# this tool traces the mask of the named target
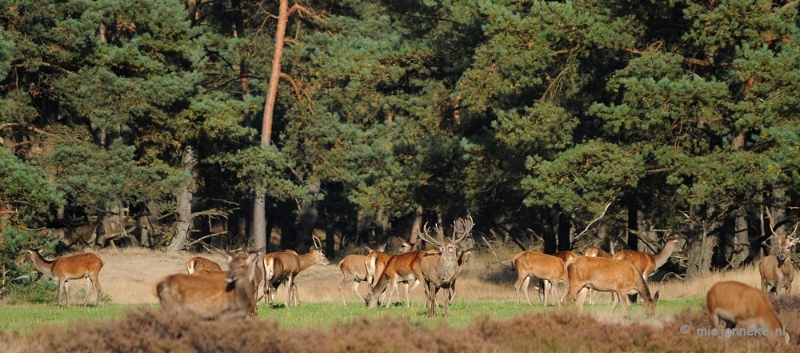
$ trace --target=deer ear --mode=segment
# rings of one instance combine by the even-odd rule
[[[384,252],[386,247],[386,246],[385,242],[378,250],[379,251]]]

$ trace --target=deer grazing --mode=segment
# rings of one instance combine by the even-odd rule
[[[68,256],[62,256],[52,260],[45,260],[37,250],[27,249],[30,260],[38,270],[47,276],[57,280],[59,286],[57,304],[58,308],[61,308],[61,299],[62,293],[66,293],[66,297],[67,307],[70,307],[70,301],[68,280],[87,278],[87,289],[84,307],[88,306],[88,301],[91,294],[96,291],[96,301],[95,306],[99,305],[102,290],[98,280],[100,270],[104,265],[104,259],[93,253],[85,253]]]
[[[188,274],[192,274],[197,271],[205,270],[216,271],[222,271],[222,268],[216,263],[206,258],[200,257],[193,257],[187,261],[186,265]]]
[[[591,247],[585,251],[584,256],[591,257],[613,258],[613,255],[607,252],[600,248],[596,247]],[[596,291],[590,289],[588,294],[589,300],[589,305],[595,305],[594,299],[594,295],[596,294]],[[612,298],[613,300],[613,293]]]
[[[567,266],[567,270],[569,281],[569,290],[564,299],[566,305],[575,299],[580,312],[582,312],[583,304],[586,294],[585,288],[593,289],[597,291],[616,293],[612,306],[612,315],[621,301],[624,301],[623,313],[627,317],[627,310],[630,305],[627,295],[637,293],[643,297],[645,312],[652,313],[655,308],[660,293],[656,291],[655,295],[651,298],[650,290],[641,273],[631,262],[613,259],[581,256],[571,261]]]
[[[378,249],[374,250],[368,247],[364,247],[367,251],[368,255],[351,254],[347,256],[338,263],[343,274],[343,278],[338,287],[343,299],[345,306],[348,306],[343,290],[344,286],[352,281],[352,290],[365,302],[367,297],[361,295],[358,289],[360,282],[365,281],[371,286],[377,268],[381,273],[391,255],[385,253],[386,243]],[[398,247],[402,254],[409,251],[413,248],[412,244],[402,241],[402,245]]]
[[[265,269],[265,297],[271,308],[278,287],[283,283],[286,287],[286,292],[285,303],[286,307],[293,305],[300,305],[296,284],[294,281],[297,274],[305,270],[314,264],[327,265],[331,264],[323,253],[320,239],[313,235],[314,246],[309,253],[301,255],[292,250],[286,250],[265,255],[263,260]]]
[[[764,257],[759,263],[759,270],[761,281],[762,289],[764,293],[769,293],[773,292],[777,296],[781,288],[785,288],[787,294],[791,294],[791,286],[794,276],[794,269],[790,255],[791,249],[799,240],[793,237],[797,229],[798,222],[794,230],[789,236],[783,237],[779,235],[775,234],[778,244],[778,251],[777,256],[771,255]]]
[[[376,270],[375,285],[370,285],[370,289],[366,299],[367,305],[370,308],[377,306],[379,297],[385,292],[390,285],[388,296],[385,303],[386,308],[391,304],[392,293],[396,291],[397,284],[402,282],[406,284],[406,305],[410,308],[410,301],[408,284],[417,281],[426,286],[425,280],[421,268],[421,260],[427,252],[421,250],[417,250],[397,255],[393,255],[389,257],[383,270],[379,275]]]
[[[258,258],[260,254],[256,252],[251,252],[245,256],[235,256],[231,253],[226,254],[229,262],[229,270],[224,279],[191,274],[173,274],[155,282],[154,291],[165,311],[175,313],[191,313],[206,319],[217,319],[224,320],[234,318],[244,318],[254,312],[256,304],[253,285],[255,278]]]
[[[631,250],[622,250],[613,255],[612,259],[624,260],[629,261],[635,265],[637,269],[641,271],[644,281],[648,282],[649,277],[653,275],[656,271],[667,262],[674,251],[680,250],[679,243],[679,239],[671,239],[666,241],[664,246],[659,253],[655,254]],[[631,300],[635,301],[637,297],[633,296]]]
[[[459,260],[462,254],[458,244],[469,235],[474,225],[474,222],[470,216],[467,220],[461,219],[454,221],[453,237],[445,238],[443,230],[436,224],[435,228],[438,235],[444,241],[438,241],[429,234],[430,229],[426,225],[420,238],[425,241],[438,246],[437,250],[428,251],[420,260],[420,265],[425,282],[427,284],[426,291],[427,296],[426,303],[428,310],[428,316],[435,316],[436,302],[436,294],[440,288],[445,288],[444,315],[447,316],[452,294],[451,290],[459,270]]]
[[[366,264],[367,255],[353,254],[348,255],[339,262],[339,267],[342,272],[343,277],[338,286],[341,295],[345,306],[349,306],[348,305],[343,289],[348,283],[352,284],[352,290],[365,302],[365,297],[358,291],[358,287],[361,282],[367,280],[368,274]],[[375,251],[383,252],[385,250],[386,244],[375,250],[365,246],[368,253]]]
[[[520,302],[520,289],[524,293],[529,304],[532,306],[532,302],[529,296],[528,289],[531,277],[535,279],[544,281],[540,293],[540,297],[544,306],[547,305],[551,285],[567,287],[569,283],[565,266],[564,261],[558,257],[537,252],[524,251],[517,254],[512,258],[512,263],[518,272],[518,277],[514,285],[518,306]],[[558,298],[560,307],[563,295]],[[556,288],[556,296],[559,296],[558,288]],[[562,292],[566,294],[566,290]]]
[[[779,320],[772,303],[766,294],[741,282],[731,281],[723,281],[713,285],[707,294],[707,306],[712,327],[721,329],[738,327],[757,330],[762,333],[766,330],[767,335],[776,339],[782,335],[785,343],[790,343],[790,337]]]

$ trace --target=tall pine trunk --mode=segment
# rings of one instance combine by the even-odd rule
[[[191,211],[191,207],[193,195],[191,189],[194,177],[193,172],[197,162],[194,150],[191,146],[186,146],[182,158],[182,165],[190,172],[191,178],[190,184],[183,188],[177,196],[177,203],[178,219],[174,236],[171,240],[167,247],[167,252],[176,252],[181,250],[185,244],[192,226]]]

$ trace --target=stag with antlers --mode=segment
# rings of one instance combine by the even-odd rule
[[[794,269],[791,258],[791,249],[799,240],[794,237],[797,231],[799,223],[795,224],[794,229],[790,235],[783,237],[776,232],[772,224],[774,224],[772,215],[767,207],[767,214],[770,220],[770,229],[777,242],[778,251],[776,255],[770,255],[763,258],[759,264],[759,271],[761,278],[762,289],[764,293],[773,293],[777,296],[781,288],[785,289],[787,294],[791,294],[791,286],[794,276]]]
[[[430,235],[430,228],[425,225],[423,232],[420,236],[421,239],[432,244],[437,245],[438,249],[429,251],[421,259],[420,266],[427,286],[426,291],[426,304],[428,311],[428,316],[435,316],[436,300],[436,294],[440,288],[446,288],[452,286],[458,273],[459,265],[460,249],[457,245],[466,238],[470,233],[475,223],[470,216],[467,220],[459,219],[454,222],[453,236],[449,238],[444,238],[444,231],[437,225],[434,227],[438,235],[444,241],[439,241]],[[445,316],[447,315],[450,302],[450,290],[445,290],[446,296],[444,303]]]

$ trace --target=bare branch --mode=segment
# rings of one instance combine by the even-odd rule
[[[590,222],[582,232],[578,234],[573,238],[573,242],[577,239],[584,235],[589,229],[592,225],[598,221],[603,218],[613,201],[614,200],[610,200],[606,205],[602,213],[596,218]]]

